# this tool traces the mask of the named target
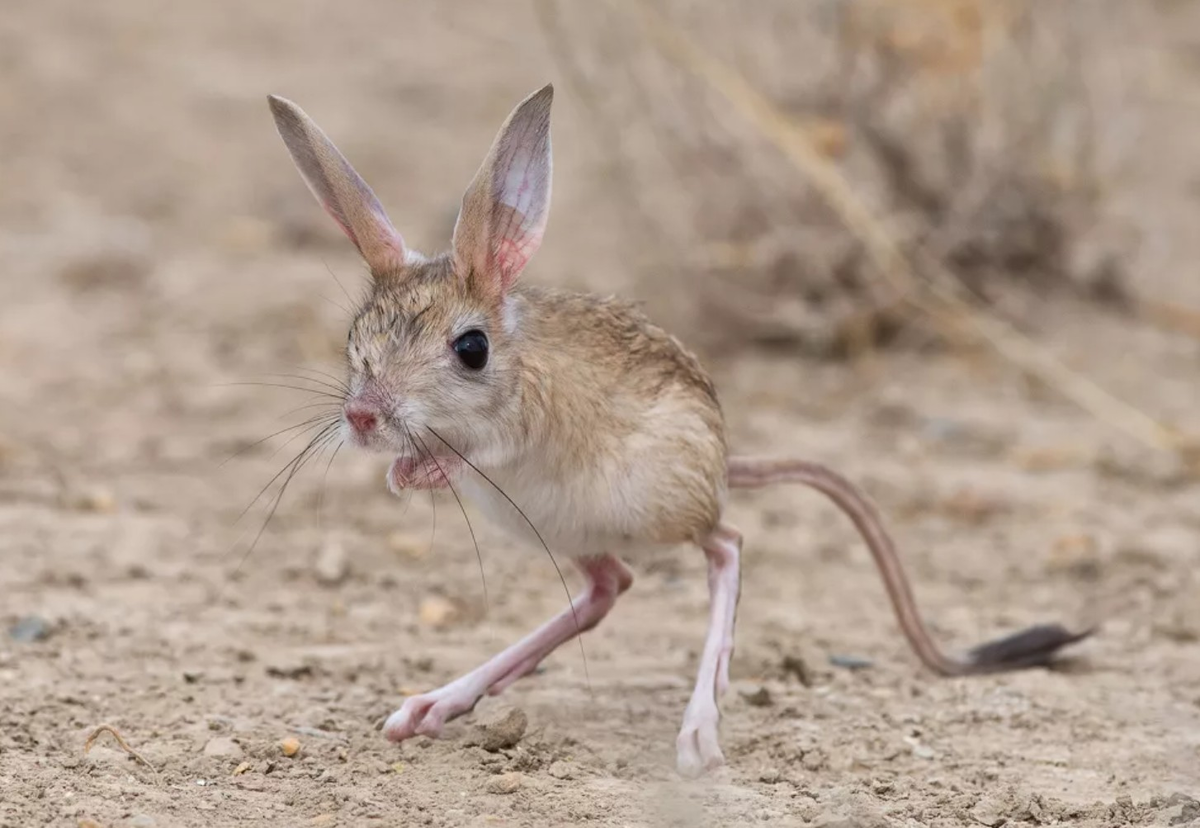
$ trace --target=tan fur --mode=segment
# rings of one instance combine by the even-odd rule
[[[383,276],[352,327],[349,348],[353,392],[382,394],[404,424],[434,454],[449,458],[451,452],[423,429],[432,428],[471,460],[518,504],[555,551],[585,555],[643,544],[667,544],[701,540],[716,527],[724,497],[726,447],[722,414],[712,384],[694,356],[626,301],[526,286],[514,288],[501,303],[455,271],[452,257],[444,256]],[[463,491],[506,526],[525,533],[529,526],[486,481],[467,470],[461,479]],[[474,326],[485,331],[491,343],[491,361],[478,375],[462,370],[449,346],[457,335]],[[405,436],[386,432],[380,434],[381,448]]]

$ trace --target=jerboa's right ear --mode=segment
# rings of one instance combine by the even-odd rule
[[[278,130],[310,190],[356,246],[374,275],[378,276],[402,268],[407,256],[403,240],[391,223],[373,192],[324,133],[296,104],[272,94],[268,99]]]

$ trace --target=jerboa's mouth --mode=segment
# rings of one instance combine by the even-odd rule
[[[401,455],[394,459],[387,473],[387,486],[395,495],[406,489],[414,489],[445,488],[449,481],[462,466],[462,460],[457,457],[430,457],[418,458]]]

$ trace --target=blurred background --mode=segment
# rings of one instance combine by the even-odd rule
[[[0,622],[0,769],[18,825],[74,816],[125,825],[103,802],[114,786],[146,817],[209,804],[231,820],[263,815],[395,820],[447,807],[446,779],[472,793],[437,825],[534,815],[698,824],[664,772],[704,620],[703,562],[688,554],[646,564],[622,614],[587,639],[590,680],[574,652],[518,698],[544,729],[515,768],[534,780],[524,800],[488,798],[480,781],[497,769],[446,742],[414,758],[380,742],[371,726],[406,690],[445,681],[554,611],[564,599],[553,569],[476,523],[493,604],[483,607],[474,546],[454,502],[390,499],[379,458],[329,450],[295,481],[251,557],[238,564],[273,503],[274,489],[237,522],[258,491],[305,443],[270,434],[302,419],[307,393],[270,384],[320,389],[312,369],[340,373],[340,346],[366,271],[297,177],[265,107],[268,92],[295,99],[330,135],[373,187],[410,245],[428,253],[446,247],[462,192],[511,106],[548,80],[555,83],[553,209],[545,242],[526,280],[629,296],[701,354],[718,379],[736,450],[800,454],[831,463],[865,483],[892,520],[936,629],[961,644],[1036,620],[1107,621],[1088,671],[941,684],[915,670],[882,606],[872,567],[839,516],[806,494],[783,490],[734,500],[748,540],[738,679],[770,688],[775,704],[731,703],[729,788],[707,804],[724,819],[817,819],[847,813],[954,816],[979,806],[1016,821],[1034,804],[1063,818],[1132,793],[1130,821],[1192,806],[1169,795],[1197,779],[1198,499],[1196,380],[1200,346],[1200,5],[1186,0],[909,0],[502,2],[83,3],[51,0],[0,11]],[[119,723],[176,784],[250,765],[223,793],[150,791],[119,755],[63,773],[42,760],[77,750],[78,732],[107,718]],[[312,762],[280,777],[264,770],[278,738],[298,725],[341,735],[310,746]],[[970,801],[949,805],[925,749],[956,760]],[[844,651],[869,655],[877,669],[848,673],[827,659]],[[569,786],[545,770],[569,755],[585,780]],[[1005,765],[998,756],[1028,749],[1041,757],[1037,772]],[[966,707],[998,729],[976,744],[964,713]],[[82,792],[70,814],[44,792]],[[803,683],[785,667],[791,657],[813,668]],[[984,800],[1002,782],[1012,800]],[[798,804],[797,784],[822,794]],[[329,771],[328,791],[304,786]]]

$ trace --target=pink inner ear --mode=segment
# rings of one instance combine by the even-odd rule
[[[358,239],[350,227],[339,216],[336,210],[332,209],[328,204],[322,201],[321,205],[325,211],[352,242],[361,252],[362,246]]]
[[[501,290],[506,291],[520,274],[539,247],[543,235],[541,226],[520,210],[504,203],[496,204],[494,213],[496,225],[492,233],[493,242],[492,263],[501,281]]]
[[[536,250],[541,238],[540,234],[527,234],[522,236],[508,237],[501,240],[495,254],[495,262],[500,273],[502,282],[502,289],[507,290],[524,268]]]

